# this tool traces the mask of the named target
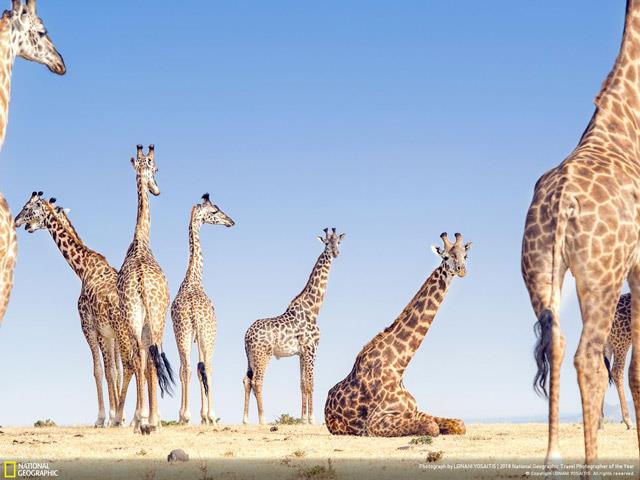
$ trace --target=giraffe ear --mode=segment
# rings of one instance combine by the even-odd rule
[[[440,247],[433,245],[431,247],[432,252],[437,256],[440,257],[442,257],[444,252]]]
[[[326,244],[325,239],[323,237],[319,236],[317,238],[322,244]]]
[[[340,243],[344,238],[347,235],[344,233],[342,234],[341,235],[340,233],[339,238]]]
[[[473,244],[471,243],[473,242],[469,242],[464,246],[465,250],[466,251],[470,250]]]

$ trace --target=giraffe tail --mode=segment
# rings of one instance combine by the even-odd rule
[[[611,365],[611,361],[605,348],[605,351],[603,355],[604,356],[604,360],[605,366],[607,370],[608,376],[609,385],[611,385],[614,383],[613,380]]]
[[[166,392],[171,396],[173,396],[173,390],[172,385],[176,383],[173,378],[173,371],[164,353],[165,352],[160,353],[157,344],[149,346],[149,353],[153,362],[158,378],[158,382],[161,392],[161,397],[164,398],[164,393]]]
[[[553,315],[550,310],[546,309],[541,313],[537,323],[535,324],[534,329],[537,339],[534,351],[534,356],[537,366],[537,370],[533,384],[534,389],[540,396],[548,397],[547,384],[550,368],[550,364],[552,335]]]
[[[206,373],[205,366],[204,362],[199,362],[197,365],[198,372],[206,395],[207,396],[209,395],[209,391],[208,378]]]

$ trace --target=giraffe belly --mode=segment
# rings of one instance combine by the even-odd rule
[[[293,343],[289,344],[275,345],[273,352],[274,356],[278,359],[284,357],[288,357],[300,354],[300,349],[298,343]]]

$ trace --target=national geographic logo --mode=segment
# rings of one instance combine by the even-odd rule
[[[50,468],[48,463],[28,462],[4,461],[2,473],[4,479],[30,478],[51,477],[58,477],[59,473],[57,469]]]

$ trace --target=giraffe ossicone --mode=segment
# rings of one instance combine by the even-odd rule
[[[203,269],[203,261],[200,240],[200,229],[203,224],[220,225],[231,227],[235,225],[234,221],[216,205],[212,203],[209,194],[205,193],[202,197],[202,203],[198,203],[192,207],[188,226],[189,250],[189,261],[185,277],[171,306],[171,315],[175,337],[180,359],[181,403],[179,414],[179,424],[188,424],[191,417],[189,409],[189,382],[191,374],[190,357],[192,343],[197,343],[199,358],[197,366],[201,397],[201,423],[207,425],[217,425],[217,420],[214,412],[211,388],[212,372],[212,359],[217,329],[216,317],[213,303],[206,294],[202,281]]]
[[[426,335],[454,277],[465,277],[467,256],[472,243],[463,243],[462,235],[457,233],[452,243],[445,232],[441,236],[443,247],[433,245],[432,249],[441,260],[440,265],[433,271],[413,298],[393,323],[364,346],[358,354],[350,374],[329,391],[325,405],[325,422],[328,429],[333,435],[348,435],[390,437],[417,435],[463,434],[467,431],[463,420],[435,417],[418,410],[416,400],[403,386],[404,372]]]
[[[262,389],[266,368],[272,356],[279,358],[298,355],[300,359],[300,384],[302,400],[301,418],[303,423],[313,424],[313,390],[315,361],[320,332],[316,322],[326,291],[329,273],[333,260],[339,256],[339,246],[346,234],[338,234],[335,228],[324,228],[325,235],[318,237],[325,247],[317,261],[302,292],[292,300],[285,312],[280,316],[258,320],[251,325],[245,335],[245,348],[248,364],[247,371],[243,381],[245,392],[243,423],[249,423],[248,411],[251,390],[257,401],[259,424],[265,424],[262,396]]]

